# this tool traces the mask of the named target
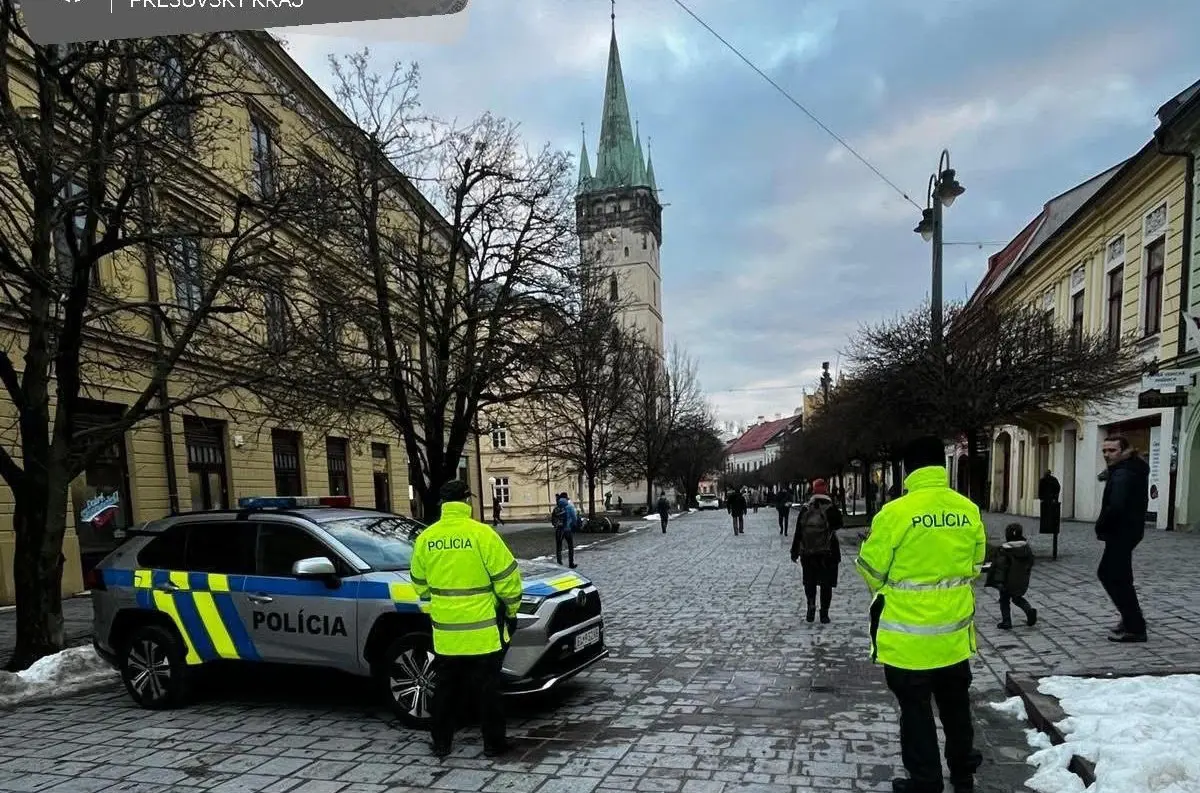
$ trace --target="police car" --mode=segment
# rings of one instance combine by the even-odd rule
[[[195,512],[168,517],[140,526],[91,574],[95,650],[118,669],[133,701],[150,710],[184,705],[196,672],[215,662],[258,662],[332,668],[360,676],[372,676],[397,716],[409,726],[427,728],[437,676],[427,601],[420,601],[408,574],[414,540],[424,525],[408,517],[352,507],[349,497],[263,497],[242,499],[237,510]],[[520,560],[524,589],[516,631],[502,666],[507,695],[545,691],[607,657],[599,591],[591,582],[570,569]]]

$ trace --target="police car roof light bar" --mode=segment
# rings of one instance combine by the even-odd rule
[[[346,508],[352,506],[352,499],[348,496],[257,496],[240,498],[237,505],[242,509],[291,509],[322,506]]]

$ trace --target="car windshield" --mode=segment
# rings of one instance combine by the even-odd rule
[[[413,551],[413,539],[422,527],[414,521],[397,516],[367,516],[330,521],[322,524],[323,528],[375,570],[384,571],[409,570]]]

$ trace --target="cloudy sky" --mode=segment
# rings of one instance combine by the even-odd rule
[[[928,176],[946,146],[967,192],[946,215],[947,241],[986,243],[946,248],[946,298],[963,297],[982,275],[987,257],[1035,215],[1045,200],[1132,154],[1152,135],[1157,107],[1200,77],[1196,46],[1200,3],[1186,0],[815,0],[685,0],[689,6],[923,207]],[[631,109],[653,144],[654,164],[664,203],[663,288],[667,337],[688,347],[721,418],[735,420],[792,412],[803,388],[812,389],[823,359],[835,363],[857,325],[915,306],[929,294],[929,248],[911,231],[920,213],[856,160],[675,4],[674,0],[618,1],[617,29]],[[281,30],[293,55],[321,84],[329,86],[327,55],[369,46],[381,69],[398,60],[416,60],[422,65],[424,105],[435,114],[467,120],[488,109],[520,121],[532,144],[547,141],[578,152],[581,122],[586,123],[593,156],[598,135],[609,33],[607,0],[472,0],[464,31],[450,43],[417,43],[412,37],[437,32],[401,21]]]

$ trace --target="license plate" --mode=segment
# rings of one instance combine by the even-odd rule
[[[598,625],[576,635],[574,642],[574,648],[576,652],[598,643],[601,637],[601,630]]]

